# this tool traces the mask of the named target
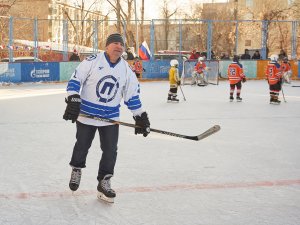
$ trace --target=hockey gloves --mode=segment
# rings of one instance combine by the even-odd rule
[[[177,81],[177,85],[180,86],[181,85],[181,81],[179,81],[181,80]]]
[[[245,76],[244,78],[243,76],[242,81],[242,83],[245,83],[247,81]]]
[[[77,119],[79,115],[80,111],[80,107],[81,101],[80,95],[76,94],[72,95],[71,95],[66,98],[65,101],[67,104],[67,106],[65,112],[63,116],[63,119],[68,120],[72,120],[72,123],[74,123]]]
[[[135,124],[138,127],[135,127],[135,134],[143,134],[144,138],[145,137],[150,133],[150,124],[147,113],[145,112],[144,112],[140,115],[142,116],[134,116]]]

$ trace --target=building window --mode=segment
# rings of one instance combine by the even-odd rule
[[[252,8],[253,6],[253,0],[246,0],[246,4],[245,2],[246,6],[247,7]]]
[[[251,40],[245,40],[245,46],[251,46]]]

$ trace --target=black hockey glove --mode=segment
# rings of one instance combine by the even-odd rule
[[[135,134],[143,134],[144,138],[145,137],[150,133],[150,124],[147,113],[145,112],[144,112],[140,115],[142,116],[135,116],[133,117],[135,121],[135,125],[139,127],[136,127],[135,129]]]
[[[67,106],[65,112],[63,116],[63,119],[68,120],[72,120],[72,123],[74,123],[77,119],[79,115],[80,111],[80,107],[81,101],[80,95],[76,94],[72,95],[71,95],[66,98],[65,101],[67,104]]]
[[[180,86],[181,85],[181,81],[177,81],[177,85]]]

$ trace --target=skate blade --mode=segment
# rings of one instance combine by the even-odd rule
[[[114,203],[114,198],[110,198],[104,195],[103,193],[99,192],[98,191],[97,198],[105,202],[110,203]]]
[[[169,101],[166,103],[179,103],[179,101]]]

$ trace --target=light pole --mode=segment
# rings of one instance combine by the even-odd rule
[[[135,15],[135,19],[136,31],[136,55],[138,58],[138,47],[139,49],[138,42],[138,30],[137,15],[137,9],[136,0],[134,0]]]

